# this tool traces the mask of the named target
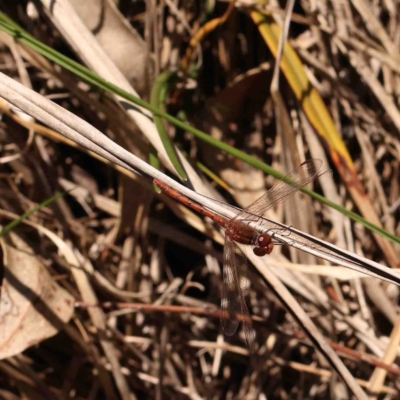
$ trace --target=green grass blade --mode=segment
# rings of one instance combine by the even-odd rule
[[[165,130],[161,116],[154,115],[154,121],[164,147],[169,158],[182,181],[187,181],[187,175],[182,164],[181,163],[170,139]],[[176,76],[175,74],[168,71],[164,71],[158,76],[155,81],[152,88],[150,102],[152,106],[158,109],[162,109],[170,84]]]
[[[160,161],[158,157],[157,153],[153,146],[150,146],[149,155],[149,164],[153,167],[159,170],[160,168]],[[154,190],[158,193],[160,194],[162,192],[160,188],[155,184],[153,183]]]
[[[154,115],[165,119],[176,126],[191,133],[199,139],[237,158],[258,169],[279,179],[283,179],[284,175],[261,161],[227,144],[213,138],[204,132],[189,125],[141,99],[134,96],[126,92],[115,85],[101,78],[97,75],[80,64],[68,58],[40,42],[35,39],[14,23],[4,14],[0,12],[0,28],[24,44],[78,76],[87,82],[118,95],[139,106],[151,111]],[[354,221],[359,223],[371,230],[396,243],[400,244],[400,238],[369,222],[359,215],[342,207],[311,191],[306,189],[301,190],[317,200],[335,209],[348,217]]]
[[[12,221],[3,228],[0,232],[0,237],[1,237],[8,233],[18,225],[28,218],[33,214],[43,208],[75,189],[73,188],[67,191],[58,193],[31,209],[26,212],[18,218]]]

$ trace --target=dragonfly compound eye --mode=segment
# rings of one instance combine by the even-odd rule
[[[256,256],[260,257],[264,256],[269,253],[268,248],[264,247],[256,246],[253,248],[253,252]]]
[[[266,234],[260,234],[257,238],[256,242],[256,246],[253,249],[254,254],[261,257],[267,254],[270,254],[273,248],[273,244],[270,235]]]

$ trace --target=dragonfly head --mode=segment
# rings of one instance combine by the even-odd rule
[[[255,247],[253,249],[254,254],[257,256],[261,257],[263,256],[271,253],[273,249],[273,244],[270,235],[266,234],[261,234],[257,236]]]

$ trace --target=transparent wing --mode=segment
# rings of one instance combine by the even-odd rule
[[[321,174],[322,160],[316,159],[312,159],[304,162],[295,170],[285,177],[286,180],[291,181],[291,184],[281,180],[274,185],[271,189],[240,212],[236,216],[231,222],[234,224],[236,220],[247,221],[256,221],[268,210],[286,200],[300,189],[313,181]]]
[[[223,332],[229,336],[233,335],[237,330],[239,322],[236,318],[236,314],[241,311],[240,296],[239,290],[240,290],[238,274],[237,273],[235,260],[236,256],[235,251],[235,244],[227,235],[225,238],[225,243],[223,255],[223,286],[221,302],[221,321]]]
[[[221,321],[223,332],[228,336],[233,335],[237,330],[239,323],[239,319],[243,322],[243,326],[247,344],[251,352],[253,351],[255,335],[252,325],[247,306],[245,302],[245,294],[248,290],[249,284],[247,277],[247,260],[245,255],[235,243],[227,236],[225,240],[223,263],[223,290],[221,302]]]

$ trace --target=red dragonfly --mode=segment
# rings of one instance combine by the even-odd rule
[[[253,251],[256,256],[263,256],[271,253],[274,245],[274,231],[282,233],[283,228],[263,218],[265,212],[286,200],[303,187],[315,180],[321,174],[322,160],[312,159],[304,162],[296,169],[282,180],[276,183],[270,190],[237,214],[234,218],[228,219],[209,210],[194,202],[157,179],[153,181],[164,193],[194,210],[208,217],[225,229],[225,242],[223,256],[223,289],[221,303],[221,321],[223,332],[229,337],[237,331],[240,319],[242,321],[246,340],[250,353],[254,351],[255,332],[252,327],[251,318],[245,300],[245,295],[248,289],[247,268],[247,260],[245,255],[236,243],[253,246]],[[249,224],[259,226],[257,230]]]

